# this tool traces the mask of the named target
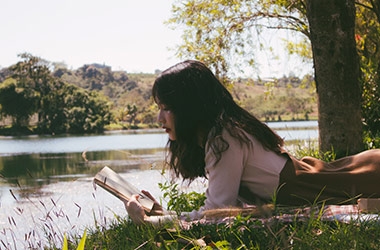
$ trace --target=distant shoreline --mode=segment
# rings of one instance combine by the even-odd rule
[[[131,128],[123,127],[122,125],[112,124],[101,133],[97,134],[110,133],[121,133],[119,132],[135,134],[142,133],[156,133],[160,132],[164,133],[164,130],[158,127],[152,126],[136,126]],[[32,129],[23,127],[23,128],[4,127],[0,128],[0,136],[52,136],[57,134],[42,134],[35,133]],[[304,120],[300,119],[298,120],[292,120],[270,121],[263,121],[264,123],[269,124],[289,123],[296,122],[316,122],[319,120]],[[308,129],[315,128],[315,126],[297,126],[292,129]],[[56,135],[64,136],[67,135],[86,135],[84,134],[79,134],[64,133]],[[279,130],[285,130],[290,128],[288,127],[276,127],[272,129]]]

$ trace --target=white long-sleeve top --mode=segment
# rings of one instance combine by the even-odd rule
[[[226,129],[222,133],[223,138],[229,145],[228,149],[221,154],[220,160],[216,163],[216,157],[210,147],[206,143],[205,152],[205,168],[208,178],[208,187],[206,191],[206,198],[205,205],[199,210],[186,214],[192,219],[197,219],[201,217],[202,211],[209,209],[223,208],[239,205],[239,189],[241,185],[247,188],[254,194],[264,199],[269,199],[274,195],[279,183],[280,173],[285,165],[287,158],[265,149],[259,141],[249,134],[242,130],[249,140],[249,144],[241,142],[238,138],[232,137]]]
[[[246,132],[242,131],[249,140],[248,145],[239,141],[239,139],[231,136],[225,129],[222,133],[223,138],[229,145],[228,149],[222,153],[220,161],[216,162],[216,158],[211,148],[206,145],[205,167],[208,178],[208,187],[206,193],[205,209],[221,208],[228,206],[236,206],[238,203],[238,194],[240,185],[247,187],[253,194],[265,199],[270,199],[274,194],[279,184],[279,175],[287,160],[287,158],[265,149],[260,142]]]

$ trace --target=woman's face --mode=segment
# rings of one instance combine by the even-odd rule
[[[158,122],[161,123],[163,129],[165,129],[165,132],[168,133],[169,137],[170,140],[175,141],[176,139],[175,129],[174,122],[174,115],[172,112],[166,105],[158,103],[159,110],[158,117]]]

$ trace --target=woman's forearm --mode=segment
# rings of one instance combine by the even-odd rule
[[[178,219],[177,215],[173,214],[165,214],[167,215],[153,216],[146,216],[145,215],[143,223],[148,223],[154,225],[163,225],[170,222],[174,222],[178,220]]]

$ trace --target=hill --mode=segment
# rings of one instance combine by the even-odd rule
[[[156,74],[136,73],[132,74],[124,71],[113,71],[108,65],[94,64],[84,65],[78,69],[72,70],[68,69],[63,65],[54,63],[49,66],[50,73],[53,77],[61,82],[74,85],[82,89],[92,92],[96,92],[107,98],[111,102],[112,124],[116,125],[115,129],[151,127],[157,126],[156,121],[157,109],[151,97],[151,90]],[[302,79],[293,76],[287,77],[285,76],[280,79],[261,80],[245,79],[235,79],[227,86],[237,102],[243,107],[263,121],[300,120],[317,119],[317,104],[314,84],[314,80],[311,76],[306,76]],[[0,70],[0,85],[12,76],[11,68],[4,68]]]
[[[93,65],[85,65],[75,71],[59,68],[52,73],[66,82],[71,83],[86,89],[99,91],[110,98],[114,105],[113,110],[115,118],[118,122],[126,122],[130,124],[151,123],[155,121],[155,114],[156,110],[151,99],[151,90],[156,74],[146,74],[148,73],[133,74],[122,71],[112,71],[111,68],[103,65],[91,64]],[[262,120],[268,121],[287,120],[298,120],[317,119],[317,97],[314,85],[314,80],[311,76],[306,76],[302,79],[295,77],[284,77],[280,79],[262,80],[242,79],[238,79],[228,86],[229,89],[237,102],[249,111]]]

